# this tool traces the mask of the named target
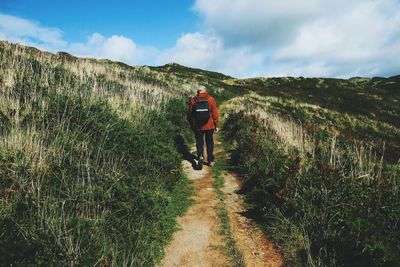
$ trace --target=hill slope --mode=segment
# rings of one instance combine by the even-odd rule
[[[199,84],[204,84],[221,105],[226,140],[232,142],[232,165],[237,167],[242,176],[246,198],[264,229],[285,252],[286,258],[302,265],[339,265],[357,263],[380,265],[396,262],[399,248],[399,212],[400,104],[400,77],[336,79],[312,78],[267,78],[235,79],[223,74],[173,64],[157,67],[137,67],[118,62],[75,57],[63,52],[53,54],[0,41],[0,263],[23,265],[114,265],[152,266],[159,261],[174,229],[175,217],[182,214],[190,203],[186,199],[191,193],[181,169],[181,155],[178,151],[192,138],[186,119],[187,101]]]
[[[283,250],[289,264],[305,266],[396,266],[399,261],[400,237],[400,211],[400,156],[399,152],[400,136],[398,109],[399,94],[398,77],[363,79],[363,86],[355,85],[354,80],[305,79],[310,85],[305,88],[302,79],[288,78],[254,79],[244,81],[232,81],[254,88],[252,93],[231,99],[223,107],[226,119],[224,125],[225,137],[233,146],[232,163],[240,171],[244,185],[243,192],[259,223]],[[265,83],[262,87],[250,83]],[[342,104],[340,99],[345,99],[346,105]]]
[[[186,199],[190,191],[181,169],[181,154],[176,151],[176,142],[188,137],[186,118],[186,105],[184,99],[197,85],[141,67],[131,67],[123,64],[101,60],[76,58],[64,53],[53,54],[18,45],[0,42],[0,245],[0,263],[7,265],[114,265],[152,266],[161,259],[163,247],[168,241],[174,229],[175,217],[183,212],[189,203]]]
[[[399,222],[400,176],[400,76],[388,77],[339,79],[294,77],[236,79],[215,75],[206,79],[207,72],[201,72],[200,76],[203,83],[222,88],[220,100],[230,100],[220,105],[225,122],[223,126],[225,139],[231,142],[233,151],[231,163],[240,173],[244,184],[243,193],[255,219],[284,252],[287,264],[317,266],[394,266],[399,262],[400,236]],[[170,74],[176,73],[187,78],[199,77],[191,74],[195,71],[182,66],[174,67],[159,67]]]

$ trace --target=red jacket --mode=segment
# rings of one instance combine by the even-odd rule
[[[218,128],[219,116],[215,100],[213,97],[206,93],[199,93],[196,97],[202,98],[206,97],[209,104],[210,115],[210,119],[209,120],[204,126],[202,126],[201,130],[211,130],[215,128]],[[189,110],[189,118],[191,118],[193,105],[195,104],[195,101],[193,97],[190,101]]]

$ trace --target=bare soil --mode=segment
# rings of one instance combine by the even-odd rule
[[[180,229],[174,234],[171,242],[165,249],[165,256],[160,265],[164,267],[175,266],[232,266],[232,264],[224,253],[221,247],[225,246],[224,237],[219,234],[221,223],[216,213],[215,208],[220,201],[213,186],[215,181],[213,177],[212,169],[205,165],[202,170],[195,170],[190,161],[184,160],[183,165],[185,173],[189,179],[194,181],[193,186],[195,193],[193,199],[196,203],[190,207],[185,215],[176,220]],[[226,195],[225,201],[230,221],[237,247],[242,251],[246,266],[266,266],[279,267],[283,266],[283,260],[279,252],[275,247],[256,226],[252,220],[242,215],[246,212],[242,205],[242,196],[237,193],[241,184],[235,173],[228,173],[228,175],[224,175],[225,182],[224,191]]]
[[[232,173],[228,173],[228,175],[224,175],[225,184],[224,187],[224,191],[226,195],[226,199],[225,201],[232,228],[238,249],[242,251],[244,258],[245,266],[263,266],[280,267],[284,265],[283,258],[273,243],[269,241],[262,231],[257,226],[255,222],[245,216],[247,211],[242,204],[242,196],[237,193],[241,187],[241,183],[236,174]]]
[[[165,248],[165,257],[161,265],[165,267],[174,266],[229,266],[229,262],[226,256],[222,252],[222,250],[215,247],[224,246],[223,238],[219,233],[220,222],[215,210],[215,207],[218,203],[217,195],[213,187],[214,180],[212,177],[212,170],[206,166],[201,171],[193,169],[192,164],[184,160],[183,165],[186,174],[188,178],[194,181],[195,196],[193,198],[196,203],[189,208],[185,216],[178,218],[178,225],[181,229],[174,234],[172,242]]]

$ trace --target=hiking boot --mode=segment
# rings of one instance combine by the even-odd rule
[[[202,170],[204,161],[204,157],[202,156],[199,157],[198,166],[199,170]]]
[[[210,168],[211,167],[215,166],[215,161],[210,161],[209,164]]]

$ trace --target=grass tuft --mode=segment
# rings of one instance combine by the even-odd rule
[[[214,186],[216,190],[219,200],[220,201],[215,208],[218,216],[220,218],[221,224],[220,233],[224,238],[226,245],[222,248],[230,259],[231,263],[235,266],[239,267],[244,266],[244,260],[242,252],[236,247],[236,244],[230,224],[230,220],[227,212],[227,208],[225,202],[224,202],[226,197],[224,192],[220,189],[224,187],[224,180],[222,176],[222,172],[226,170],[228,166],[226,162],[223,159],[216,161],[216,165],[213,167],[214,179],[215,179]]]

